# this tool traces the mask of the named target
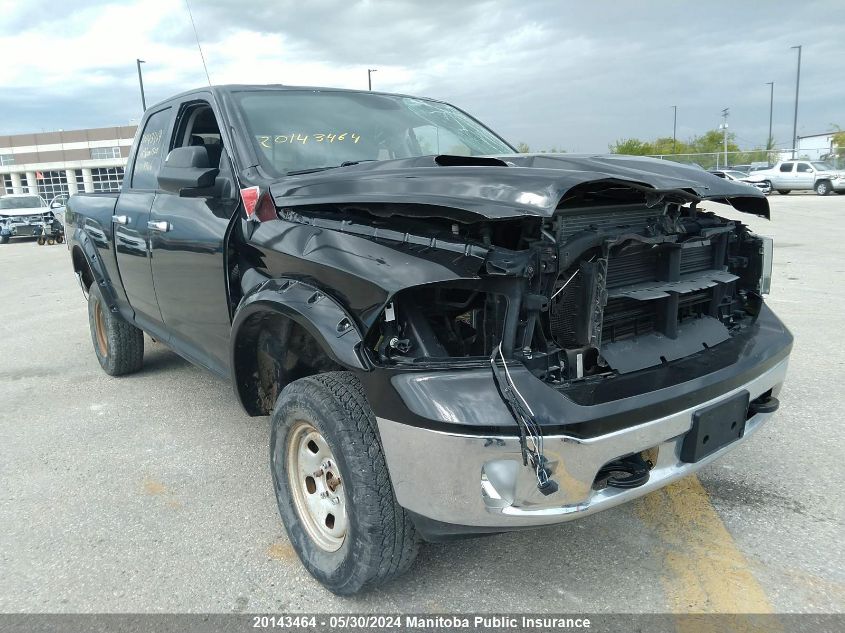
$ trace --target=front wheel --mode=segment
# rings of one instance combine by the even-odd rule
[[[10,236],[8,235],[3,235],[1,236],[0,237],[0,244],[7,244],[10,240]]]
[[[826,196],[831,192],[832,188],[829,182],[825,181],[821,181],[815,184],[815,191],[817,195],[822,196]]]
[[[374,416],[358,379],[349,372],[330,372],[293,381],[281,392],[273,413],[270,444],[272,476],[279,510],[291,543],[306,569],[329,590],[340,595],[350,595],[383,583],[405,571],[416,557],[419,541],[410,518],[395,499]]]
[[[111,311],[105,302],[98,284],[94,281],[89,290],[88,303],[89,325],[96,356],[103,370],[109,375],[116,376],[132,373],[141,369],[143,362],[144,341],[142,331],[124,319],[119,313]]]

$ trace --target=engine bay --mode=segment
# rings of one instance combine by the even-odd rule
[[[366,340],[380,364],[406,365],[485,361],[499,348],[504,359],[522,362],[536,377],[556,386],[597,376],[625,374],[702,352],[730,338],[757,317],[765,290],[765,239],[752,234],[744,224],[697,209],[696,203],[658,198],[618,202],[606,197],[599,201],[580,198],[564,202],[553,216],[452,227],[452,237],[463,238],[468,246],[488,249],[478,278],[410,287],[397,293]]]

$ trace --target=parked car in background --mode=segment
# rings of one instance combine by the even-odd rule
[[[62,224],[44,200],[38,194],[8,194],[0,198],[0,243],[4,244],[14,237],[39,237],[40,244],[50,240],[62,243],[64,233]]]
[[[764,182],[756,182],[749,179],[749,175],[745,172],[734,169],[729,169],[727,170],[712,170],[709,172],[721,178],[722,178],[732,181],[742,183],[759,189],[763,193],[768,195],[771,191],[771,186]]]
[[[828,162],[804,160],[779,161],[772,169],[757,171],[749,175],[749,182],[766,183],[781,194],[787,194],[794,190],[813,190],[819,195],[827,195],[833,191],[837,193],[845,193],[845,172],[836,170]]]

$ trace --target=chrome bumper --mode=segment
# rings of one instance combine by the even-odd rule
[[[523,466],[518,439],[512,436],[476,436],[434,431],[377,418],[380,434],[397,500],[405,508],[430,519],[456,525],[501,528],[550,524],[571,520],[630,501],[696,471],[742,443],[773,414],[759,413],[748,419],[744,436],[694,464],[681,461],[680,453],[685,433],[690,429],[695,411],[747,390],[752,400],[770,390],[777,396],[787,371],[788,357],[756,378],[718,397],[677,413],[599,437],[582,439],[560,435],[544,437],[545,453],[560,489],[552,495],[544,496],[538,491],[533,470]],[[647,483],[635,489],[607,488],[596,490],[593,485],[600,467],[615,459],[647,450],[654,465]]]

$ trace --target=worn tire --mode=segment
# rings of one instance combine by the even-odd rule
[[[104,300],[97,282],[90,286],[88,302],[89,325],[95,354],[101,366],[106,373],[113,376],[129,374],[140,370],[143,364],[144,341],[142,330],[124,320],[120,314],[109,309]]]
[[[381,584],[402,573],[411,565],[419,549],[420,540],[407,513],[396,501],[376,425],[375,416],[366,398],[360,381],[351,373],[340,371],[325,373],[297,380],[287,385],[278,398],[272,417],[270,448],[271,469],[279,511],[291,542],[305,568],[329,590],[338,595],[354,594]],[[309,534],[295,504],[291,486],[303,484],[289,481],[286,459],[292,429],[304,420],[320,433],[333,454],[344,488],[348,525],[342,544],[333,553],[320,547]]]
[[[815,184],[815,193],[820,196],[825,196],[829,194],[832,190],[832,184],[828,181],[822,180]]]

